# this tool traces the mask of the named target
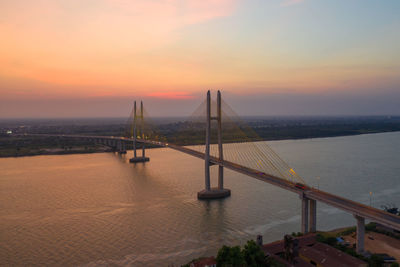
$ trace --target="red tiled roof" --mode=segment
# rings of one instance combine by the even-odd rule
[[[309,259],[316,263],[323,266],[331,266],[335,267],[346,266],[368,266],[365,262],[360,260],[345,253],[328,245],[321,243],[317,242],[315,234],[310,234],[300,237],[296,237],[299,241],[299,257],[295,259],[297,262],[296,266],[311,266]],[[285,252],[284,245],[284,241],[280,240],[269,244],[263,245],[262,248],[265,254],[275,257],[279,254]]]
[[[337,249],[325,244],[320,243],[316,243],[311,247],[301,247],[299,251],[300,256],[302,256],[312,260],[315,262],[324,266],[332,266],[336,267],[341,266],[366,266],[367,264],[363,261],[357,258],[351,256]]]
[[[295,264],[293,264],[297,267],[314,267],[316,266],[309,263],[298,257],[295,258]],[[286,266],[292,266],[294,265],[287,262],[287,261],[279,257],[280,256],[271,255],[270,257],[274,258],[277,261]]]
[[[199,267],[210,266],[217,263],[216,262],[216,261],[214,257],[207,257],[209,258],[204,258],[197,261],[193,262],[191,266],[195,267]]]
[[[268,244],[263,245],[262,248],[265,253],[274,254],[285,251],[284,250],[284,242],[283,240],[279,240]],[[302,236],[295,238],[299,240],[299,247],[301,247],[316,243],[316,235],[314,234],[310,234]]]

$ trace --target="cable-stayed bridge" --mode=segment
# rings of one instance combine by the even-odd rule
[[[230,107],[223,102],[219,90],[216,101],[211,100],[210,90],[206,99],[185,123],[179,123],[181,130],[170,134],[172,138],[158,129],[144,118],[148,117],[141,102],[139,113],[136,107],[136,101],[126,127],[125,136],[70,135],[38,134],[41,136],[82,139],[112,147],[121,154],[126,153],[127,145],[132,145],[133,156],[130,160],[131,163],[145,162],[150,160],[145,154],[146,146],[167,147],[204,160],[205,166],[205,189],[197,193],[199,199],[210,199],[230,196],[231,192],[224,187],[224,167],[232,170],[298,194],[302,203],[301,216],[301,228],[303,233],[315,232],[317,228],[317,201],[321,202],[353,214],[357,222],[357,251],[361,253],[364,249],[365,218],[396,230],[400,231],[400,217],[389,213],[327,192],[307,186],[303,179],[287,164],[264,142],[257,142],[257,137],[252,130],[239,120]],[[210,168],[213,164],[218,167],[218,183],[217,187],[211,187],[210,178]],[[195,143],[200,139],[205,140],[205,145],[181,145],[187,143]]]

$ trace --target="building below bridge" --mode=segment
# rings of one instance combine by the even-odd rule
[[[273,258],[286,266],[313,266],[334,267],[343,266],[366,267],[367,263],[357,258],[351,256],[333,247],[316,241],[315,233],[303,236],[294,238],[296,244],[295,248],[289,248],[295,254],[291,263],[285,259],[285,254],[287,250],[285,244],[285,239],[268,244],[263,245],[262,248],[265,254]]]
[[[271,258],[272,262],[279,264],[275,266],[282,266],[311,267],[315,266],[322,267],[338,267],[342,266],[361,267],[368,267],[367,263],[357,258],[347,254],[333,247],[320,242],[317,242],[315,234],[306,234],[308,235],[297,237],[285,236],[286,239],[262,245],[261,247],[267,258]],[[216,261],[215,257],[208,257],[195,260],[189,264],[190,267],[216,267]],[[258,236],[257,244],[262,244],[262,237]],[[289,252],[292,256],[288,256]]]

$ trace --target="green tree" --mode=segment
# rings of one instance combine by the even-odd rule
[[[391,204],[387,205],[383,205],[381,206],[385,211],[396,215],[400,215],[399,208],[394,204]]]
[[[384,266],[384,261],[382,257],[376,254],[375,254],[371,255],[371,256],[369,260],[369,266],[372,267],[379,267]]]
[[[256,244],[257,243],[253,240],[249,240],[242,251],[244,259],[247,265],[248,266],[253,267],[261,266],[265,266],[265,255],[260,246]]]
[[[243,254],[239,246],[230,247],[224,245],[218,252],[216,260],[217,262],[217,266],[220,267],[240,267],[245,266],[245,262],[244,259]]]

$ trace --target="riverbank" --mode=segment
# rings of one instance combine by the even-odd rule
[[[375,223],[370,223],[366,225],[365,247],[365,252],[361,254],[356,252],[355,226],[340,228],[329,231],[310,233],[305,235],[292,233],[292,237],[298,239],[299,254],[295,260],[298,264],[318,261],[325,262],[329,265],[334,261],[336,264],[340,263],[344,266],[367,266],[390,266],[384,264],[394,264],[392,266],[398,266],[400,255],[400,239],[375,231],[380,231]],[[278,240],[270,243],[257,246],[256,242],[252,240],[247,242],[242,251],[239,246],[232,247],[224,246],[219,249],[217,255],[195,259],[186,264],[181,267],[198,266],[206,266],[223,262],[234,263],[243,262],[242,266],[253,266],[254,262],[247,263],[245,259],[258,259],[258,266],[285,266],[289,263],[282,253],[285,253],[284,244],[284,240]],[[244,255],[251,255],[253,256],[245,258]],[[252,246],[251,250],[247,249]]]
[[[377,224],[372,222],[365,226],[365,236],[364,245],[365,253],[357,256],[370,258],[373,254],[382,260],[393,257],[397,263],[400,263],[400,233],[386,227]],[[356,239],[356,226],[340,228],[324,232],[318,232],[317,237],[319,241],[340,249],[348,254],[355,255]]]
[[[73,146],[73,140],[68,140],[68,145],[62,145],[62,148],[57,147],[51,142],[46,141],[41,143],[39,148],[37,148],[30,146],[25,147],[17,145],[18,146],[10,146],[10,145],[0,148],[0,158],[15,157],[35,156],[42,155],[55,155],[78,154],[87,154],[96,153],[113,152],[114,150],[109,147],[98,145],[93,146],[92,144],[86,142],[84,146]],[[320,136],[316,135],[312,137],[296,138],[287,138],[278,136],[274,139],[264,139],[258,141],[273,141],[296,140],[300,140],[322,138],[328,138],[372,134],[386,133],[393,132],[400,132],[396,130],[397,131],[382,131],[376,132],[356,133],[344,135],[339,134],[337,135]],[[28,141],[28,143],[33,143],[35,139],[22,136],[18,137],[18,143],[24,143]],[[2,136],[4,137],[0,137],[0,144],[8,143],[13,137],[6,137]],[[193,145],[198,145],[198,141],[197,143],[189,143],[184,145],[188,146]],[[39,137],[41,141],[45,140],[50,138]],[[156,148],[154,147],[148,147],[146,149]],[[57,146],[61,146],[58,143]],[[47,144],[50,147],[46,147]]]
[[[87,140],[38,136],[22,136],[26,133],[36,134],[114,136],[132,136],[131,128],[120,120],[93,119],[79,120],[46,119],[40,120],[30,120],[0,120],[0,157],[13,157],[17,156],[74,154],[104,152],[100,147]],[[315,138],[322,138],[391,132],[400,131],[400,116],[324,117],[246,117],[238,121],[227,121],[222,125],[223,143],[250,141],[263,141],[296,140]],[[204,144],[205,136],[205,124],[190,121],[186,117],[170,121],[160,120],[157,123],[151,124],[144,134],[150,139],[161,140],[173,144],[184,146]],[[217,142],[216,134],[211,134],[211,143]],[[9,134],[22,134],[18,136]],[[211,132],[216,133],[215,128]]]

